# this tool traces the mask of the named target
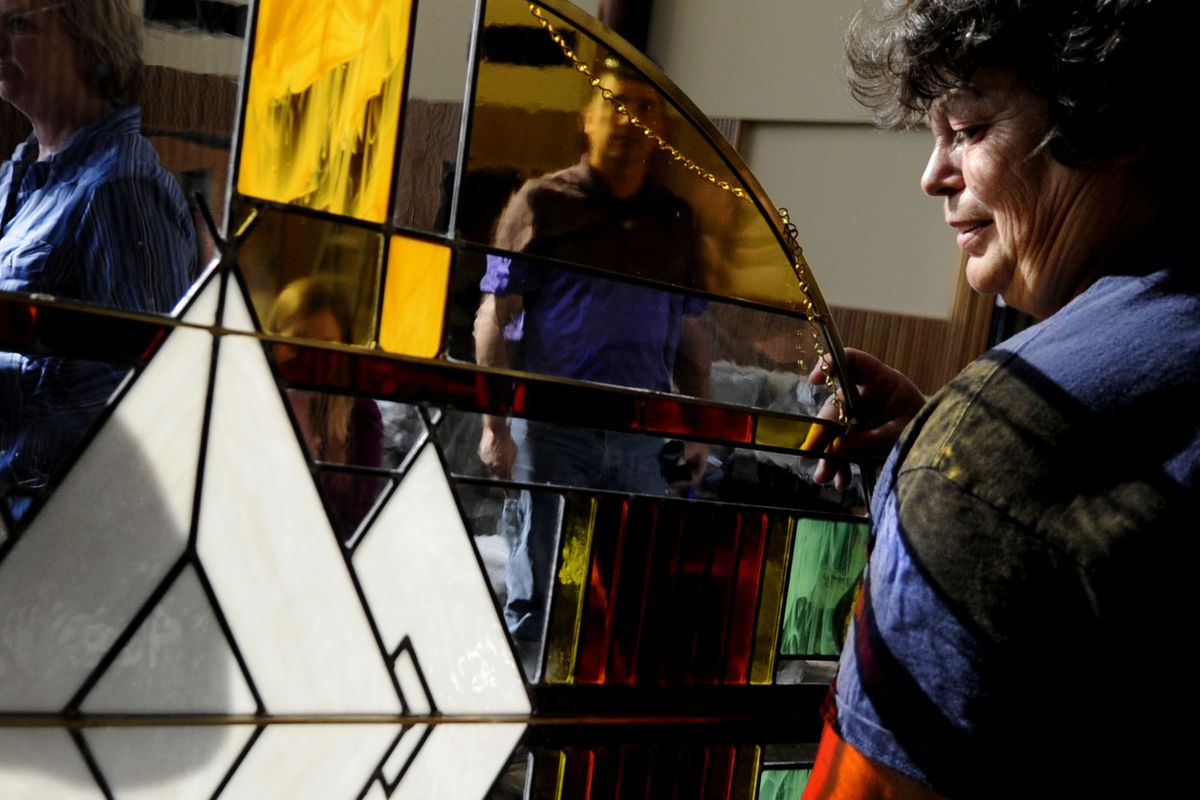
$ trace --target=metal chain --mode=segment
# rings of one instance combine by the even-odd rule
[[[753,204],[750,195],[742,188],[734,185],[702,167],[668,142],[631,112],[621,100],[615,96],[611,90],[600,85],[600,78],[594,75],[589,65],[580,59],[560,32],[544,15],[540,7],[531,3],[528,8],[540,25],[560,48],[575,70],[585,76],[592,87],[598,90],[603,99],[608,103],[635,128],[652,141],[659,150],[667,154],[672,160],[709,183],[743,201]]]
[[[541,27],[559,47],[574,69],[587,78],[590,86],[597,90],[607,103],[675,162],[704,180],[738,199],[754,205],[750,195],[744,189],[719,178],[688,157],[640,120],[611,90],[600,85],[600,78],[593,73],[589,65],[580,59],[561,32],[548,20],[538,5],[530,3],[529,10]],[[792,266],[804,298],[806,316],[813,339],[815,353],[838,414],[838,422],[844,429],[850,426],[836,375],[832,372],[833,360],[821,341],[816,323],[820,318],[811,297],[796,226],[790,220],[787,209],[779,208],[779,213],[783,223]],[[804,370],[803,359],[799,366]]]
[[[793,268],[804,299],[806,317],[810,323],[809,328],[812,338],[818,364],[825,377],[825,384],[830,389],[832,400],[837,410],[837,421],[845,429],[849,429],[849,418],[846,412],[843,393],[839,391],[838,379],[833,370],[833,360],[821,341],[816,323],[820,317],[812,300],[796,225],[791,221],[788,209],[780,207],[778,211],[783,224],[788,247],[791,252]]]

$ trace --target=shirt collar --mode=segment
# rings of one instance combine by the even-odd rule
[[[140,133],[140,108],[135,105],[111,107],[108,112],[76,131],[63,149],[45,159],[44,163],[49,171],[56,174],[75,165],[83,163],[98,146],[106,146],[115,137]],[[17,162],[36,162],[38,146],[35,134],[31,135],[14,150],[12,161]]]
[[[610,194],[590,164],[588,154],[584,153],[573,169],[575,178],[579,186],[586,191],[611,197],[614,201],[628,205],[634,205],[645,202],[659,202],[666,193],[656,182],[652,173],[647,173],[646,178],[641,188],[632,197],[621,200]]]

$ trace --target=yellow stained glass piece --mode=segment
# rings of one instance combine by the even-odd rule
[[[768,539],[765,570],[762,585],[758,622],[754,641],[750,680],[751,685],[768,685],[773,684],[784,597],[784,582],[787,575],[796,518],[786,518],[773,521],[768,531]]]
[[[385,351],[422,358],[435,358],[440,350],[450,271],[451,249],[443,245],[394,235],[391,243],[385,282],[380,334],[380,345]]]
[[[572,497],[568,503],[562,530],[561,558],[547,634],[546,684],[566,684],[573,683],[585,594],[592,551],[592,541],[599,501],[594,497],[586,498]]]
[[[806,421],[773,416],[768,414],[761,414],[758,419],[755,431],[755,440],[757,444],[790,449],[803,449],[812,437],[813,424]],[[823,430],[825,426],[815,426]]]
[[[760,779],[762,748],[758,746],[739,746],[734,775],[732,800],[754,800]]]
[[[246,195],[381,223],[386,219],[400,120],[412,0],[346,0],[336,3],[311,3],[292,0],[263,0],[259,4],[239,166],[238,191]]]

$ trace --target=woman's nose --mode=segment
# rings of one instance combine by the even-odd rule
[[[933,196],[942,196],[957,193],[965,187],[956,148],[939,142],[935,144],[920,180],[922,190],[927,194]]]

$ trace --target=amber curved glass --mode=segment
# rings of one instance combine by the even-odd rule
[[[522,251],[494,228],[512,194],[528,181],[574,167],[582,157],[595,163],[591,153],[601,136],[639,136],[611,105],[598,100],[588,76],[599,77],[610,88],[604,73],[614,68],[632,80],[640,76],[658,98],[662,119],[654,120],[657,110],[643,109],[641,117],[673,150],[657,145],[640,156],[649,172],[648,185],[665,190],[683,202],[695,223],[694,262],[686,275],[662,271],[660,258],[639,258],[636,251],[617,263],[576,249],[563,259],[581,265],[793,311],[822,311],[822,301],[803,292],[792,260],[765,209],[765,200],[746,172],[731,165],[732,151],[718,148],[715,129],[700,127],[678,99],[683,96],[661,86],[656,76],[643,72],[644,58],[620,48],[622,41],[602,43],[589,31],[550,11],[519,0],[488,2],[475,93],[471,139],[459,215],[459,234]],[[609,118],[589,123],[603,113]]]

